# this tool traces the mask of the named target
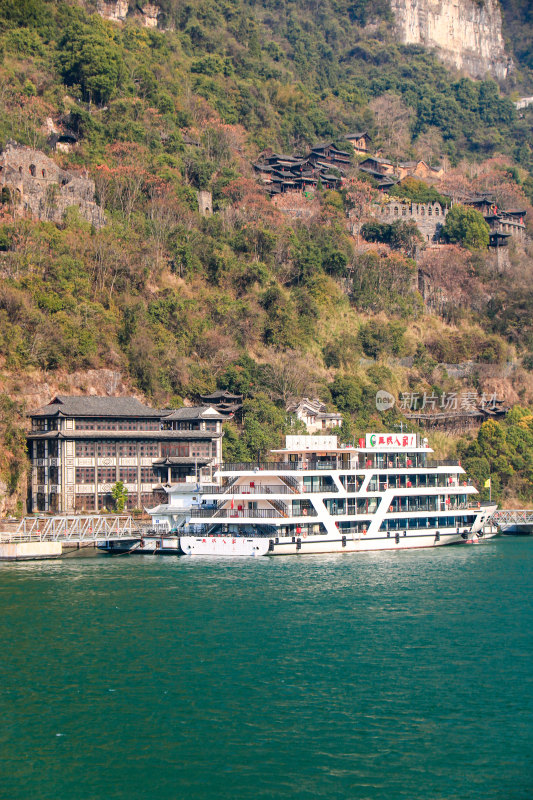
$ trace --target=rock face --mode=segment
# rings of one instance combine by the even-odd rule
[[[131,9],[128,0],[97,0],[97,10],[100,15],[106,19],[116,22],[124,22],[126,18],[132,16],[138,19],[144,27],[150,28],[154,28],[158,27],[158,22],[161,11],[157,3],[147,3],[140,5],[131,4]]]
[[[511,59],[505,53],[502,32],[501,10],[498,0],[391,0],[391,7],[395,17],[397,30],[403,44],[418,44],[436,48],[442,60],[474,78],[482,78],[487,72],[500,81],[506,77],[512,65]]]
[[[97,11],[105,18],[114,21],[124,21],[128,13],[128,0],[98,0],[97,5]]]
[[[3,202],[9,203],[16,214],[26,212],[36,219],[52,221],[58,223],[62,222],[65,211],[70,207],[77,206],[81,216],[97,228],[101,228],[105,223],[104,213],[94,200],[95,190],[95,182],[83,175],[60,169],[55,162],[40,151],[9,141],[3,152],[0,153],[0,184]]]
[[[143,24],[146,27],[155,28],[158,24],[158,19],[160,12],[159,7],[153,3],[148,3],[143,6],[140,10],[142,14]]]

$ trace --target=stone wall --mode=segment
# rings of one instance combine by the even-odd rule
[[[213,210],[212,205],[212,193],[208,191],[203,190],[197,192],[198,203],[199,207],[199,211],[202,216],[210,216]]]
[[[403,44],[419,44],[436,49],[442,60],[474,78],[481,78],[488,72],[501,81],[506,77],[512,65],[510,57],[506,55],[503,42],[501,11],[498,0],[391,0],[391,7],[395,17],[397,31]]]
[[[77,207],[81,216],[95,227],[100,229],[105,223],[105,216],[102,208],[94,202],[95,183],[85,175],[63,170],[52,160],[39,151],[9,141],[4,151],[0,153],[0,186],[8,189],[9,201],[16,213],[26,212],[36,219],[52,221],[58,223],[63,221],[65,211],[70,207]]]
[[[438,240],[441,228],[444,224],[448,209],[437,203],[405,203],[398,200],[391,202],[384,206],[377,204],[373,205],[373,212],[378,221],[384,223],[391,223],[399,220],[404,221],[414,220],[425,241],[429,242]]]

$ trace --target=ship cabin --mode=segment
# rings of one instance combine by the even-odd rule
[[[340,444],[336,436],[290,435],[286,437],[285,447],[271,451],[270,460],[244,463],[223,463],[219,471],[220,485],[198,489],[204,501],[215,501],[213,506],[191,508],[190,523],[204,526],[205,530],[227,534],[238,530],[252,531],[256,525],[266,526],[264,535],[312,535],[323,532],[328,519],[341,517],[334,525],[343,533],[365,533],[379,509],[384,525],[389,525],[389,514],[416,514],[413,524],[400,520],[404,527],[428,527],[428,518],[420,514],[439,514],[472,508],[469,496],[477,493],[474,487],[466,485],[462,468],[458,462],[433,462],[427,458],[432,452],[426,439],[416,434],[374,433],[360,439],[357,446]],[[450,521],[441,522],[445,528],[467,523],[450,516]],[[358,518],[343,521],[342,516]]]

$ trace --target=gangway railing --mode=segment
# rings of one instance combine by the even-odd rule
[[[529,525],[533,526],[533,509],[501,509],[494,512],[490,519],[490,521],[500,526],[513,525]]]
[[[0,534],[0,541],[5,542],[60,541],[66,543],[94,542],[113,539],[134,538],[141,535],[141,525],[130,516],[126,515],[63,515],[50,517],[27,517],[22,519],[18,526],[14,530]]]

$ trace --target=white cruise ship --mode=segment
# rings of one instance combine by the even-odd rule
[[[433,452],[417,434],[378,433],[360,439],[358,447],[339,445],[336,436],[287,436],[285,449],[272,451],[270,461],[254,463],[225,463],[220,468],[220,485],[196,488],[199,505],[190,509],[187,524],[177,533],[181,552],[192,555],[277,555],[346,552],[431,547],[461,542],[480,531],[496,509],[495,505],[483,506],[476,500],[477,490],[467,482],[459,461],[436,462],[430,459]]]

